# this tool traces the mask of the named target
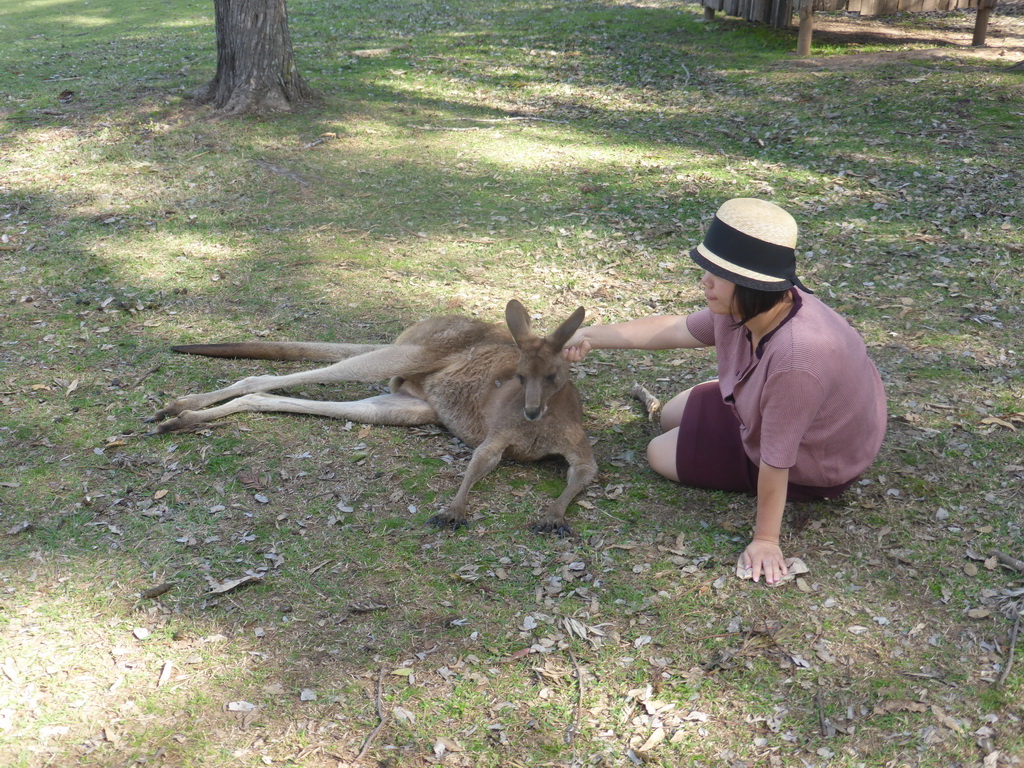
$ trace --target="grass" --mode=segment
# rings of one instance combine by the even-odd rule
[[[1024,677],[1010,662],[1010,611],[1023,577],[990,558],[1021,553],[1021,338],[1024,273],[1020,74],[1006,70],[1024,47],[1019,17],[997,11],[989,51],[947,44],[970,35],[969,14],[819,23],[814,60],[794,60],[795,35],[702,16],[699,7],[665,2],[290,2],[297,63],[326,101],[307,113],[229,121],[193,107],[185,96],[214,73],[212,4],[93,2],[7,4],[0,13],[0,451],[0,763],[13,766],[518,765],[1021,765]],[[811,567],[803,582],[772,591],[731,577],[753,517],[750,499],[669,486],[644,467],[643,448],[652,430],[626,393],[639,380],[664,397],[715,375],[712,353],[595,353],[576,371],[602,475],[570,510],[579,538],[559,541],[528,533],[528,524],[563,483],[559,464],[503,465],[473,493],[471,529],[453,535],[424,525],[452,497],[469,452],[441,431],[372,427],[281,415],[242,415],[193,433],[146,439],[141,421],[175,395],[291,365],[172,357],[172,343],[255,338],[384,341],[421,316],[447,310],[498,321],[508,298],[520,297],[547,328],[582,304],[593,322],[696,309],[701,299],[686,253],[721,200],[743,194],[781,201],[800,220],[803,279],[863,333],[888,388],[891,422],[884,450],[861,484],[837,503],[790,509],[784,549]],[[258,580],[222,595],[210,586],[249,574]],[[368,387],[347,385],[311,397],[363,397]],[[138,594],[165,582],[170,589],[153,599]]]

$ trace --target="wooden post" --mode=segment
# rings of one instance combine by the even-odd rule
[[[715,9],[709,6],[705,5],[703,11],[703,17],[705,21],[710,21],[714,19],[716,13]]]
[[[986,45],[987,30],[991,13],[997,0],[981,0],[978,7],[972,42],[972,46],[978,47]]]
[[[814,0],[801,0],[799,11],[800,22],[799,27],[797,49],[797,56],[802,57],[810,56],[813,27],[814,5]]]

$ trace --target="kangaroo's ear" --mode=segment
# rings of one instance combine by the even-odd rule
[[[530,319],[529,314],[525,308],[519,301],[513,299],[508,302],[505,312],[506,323],[514,339],[518,345],[530,335]]]
[[[585,311],[584,307],[580,307],[554,331],[548,337],[549,341],[560,350],[564,347],[565,343],[570,339],[582,323],[585,316]]]

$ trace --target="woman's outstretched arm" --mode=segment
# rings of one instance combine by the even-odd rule
[[[570,362],[580,362],[591,349],[632,349],[659,350],[683,348],[696,348],[706,346],[692,335],[687,327],[685,316],[655,315],[614,324],[589,326],[579,329],[565,346],[565,355]]]

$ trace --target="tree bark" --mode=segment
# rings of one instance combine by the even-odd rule
[[[977,9],[976,22],[973,33],[972,46],[978,47],[985,45],[990,16],[996,4],[996,0],[981,0]]]
[[[813,31],[814,9],[814,5],[813,0],[802,0],[799,10],[799,16],[800,20],[796,55],[800,57],[806,57],[810,55]]]
[[[193,94],[201,104],[210,104],[222,114],[235,115],[250,113],[289,111],[317,99],[319,94],[302,79],[295,63],[289,31],[285,0],[214,0],[218,58],[216,74],[212,80]]]

